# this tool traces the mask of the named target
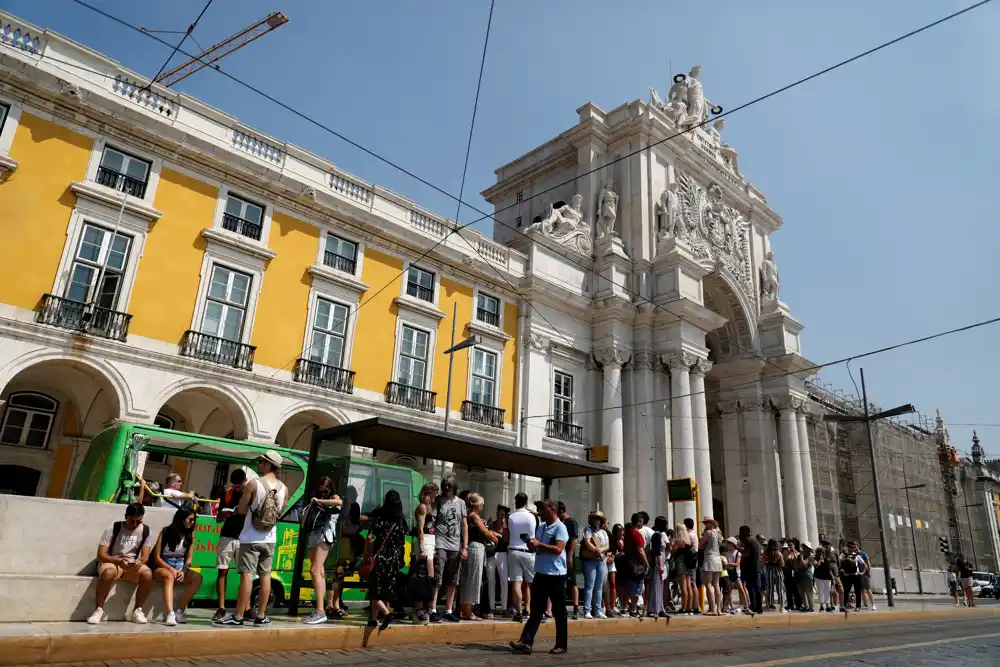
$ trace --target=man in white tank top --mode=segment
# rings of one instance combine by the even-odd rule
[[[258,478],[247,482],[237,511],[245,517],[244,526],[239,538],[238,565],[240,576],[239,594],[234,614],[225,616],[214,624],[228,626],[242,626],[249,606],[254,574],[258,575],[260,581],[259,600],[254,626],[270,625],[271,620],[266,615],[267,602],[270,596],[272,563],[276,545],[277,525],[261,531],[255,524],[253,514],[258,510],[271,490],[276,490],[276,502],[279,509],[278,517],[284,514],[288,498],[288,491],[284,484],[277,479],[276,474],[282,464],[282,456],[270,449],[258,461]]]

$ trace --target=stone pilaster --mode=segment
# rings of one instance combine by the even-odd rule
[[[699,358],[685,351],[662,356],[663,362],[670,368],[671,380],[671,428],[672,442],[673,478],[696,478],[692,405],[690,369]],[[674,503],[675,522],[691,517],[697,521],[695,503]]]
[[[811,452],[807,424],[808,404],[804,404],[802,408],[796,415],[797,420],[798,440],[800,455],[807,530],[806,538],[814,544],[818,544],[818,537],[819,533],[813,473],[811,462]]]
[[[692,423],[694,439],[694,458],[695,476],[699,489],[700,508],[702,516],[710,516],[714,514],[714,496],[711,475],[711,463],[705,387],[705,376],[713,364],[703,359],[697,359],[690,369]],[[701,521],[702,517],[698,516],[694,520]]]
[[[661,363],[656,374],[656,382],[658,386],[656,418],[656,443],[657,449],[654,455],[654,488],[656,500],[656,516],[667,516],[669,525],[675,525],[672,505],[668,502],[666,492],[666,482],[672,475],[671,406],[670,398],[671,393],[670,378],[666,368]]]
[[[623,435],[621,389],[621,367],[630,359],[631,353],[620,348],[613,347],[595,351],[595,360],[603,367],[604,379],[602,408],[603,441],[608,447],[608,464],[619,469],[619,474],[604,476],[602,481],[601,508],[611,523],[624,523],[623,489],[622,480],[623,474],[630,473],[624,468],[623,449]]]
[[[625,505],[629,513],[642,509],[651,513],[655,512],[657,495],[666,491],[655,488],[654,436],[656,429],[655,377],[656,356],[649,352],[638,352],[632,360],[636,401],[634,407],[637,423],[636,427],[635,458],[635,508]]]
[[[727,534],[735,534],[741,525],[751,525],[748,511],[749,499],[745,491],[747,480],[743,468],[743,448],[740,436],[740,405],[737,400],[721,401],[718,406],[722,421],[723,449],[723,456],[725,471],[725,523],[723,527]]]
[[[802,408],[803,399],[795,397],[782,397],[776,400],[779,411],[779,435],[778,439],[780,467],[783,482],[782,486],[786,536],[804,539],[808,532],[806,517],[801,456],[798,438],[798,430],[797,411]]]

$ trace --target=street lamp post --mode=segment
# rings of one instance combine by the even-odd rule
[[[873,488],[877,517],[886,591],[887,602],[890,607],[894,607],[894,598],[891,582],[891,575],[884,526],[884,521],[876,459],[875,447],[872,432],[872,425],[874,421],[914,412],[915,408],[911,404],[907,404],[871,415],[868,403],[864,373],[862,368],[860,372],[864,414],[863,418],[847,415],[824,415],[824,421],[841,422],[865,423],[867,432],[873,480]]]
[[[451,336],[451,347],[443,352],[449,356],[448,377],[446,395],[446,399],[444,425],[444,430],[448,432],[450,417],[450,404],[452,384],[454,353],[467,348],[475,346],[482,341],[479,337],[474,335],[456,344],[455,340],[457,321],[457,301],[453,308],[453,316]]]
[[[925,488],[926,484],[906,485],[905,459],[903,460],[902,467],[902,472],[904,487],[901,487],[905,494],[908,516],[908,521],[910,525],[911,539],[913,545],[914,563],[916,571],[918,590],[918,594],[923,594],[922,580],[919,561],[918,550],[915,535],[915,527],[913,519],[909,495],[909,490],[916,489]]]

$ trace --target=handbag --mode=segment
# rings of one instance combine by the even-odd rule
[[[395,524],[387,534],[379,548],[373,556],[367,557],[359,570],[359,576],[361,580],[367,581],[370,577],[374,567],[375,559],[381,552],[389,540],[396,528]]]

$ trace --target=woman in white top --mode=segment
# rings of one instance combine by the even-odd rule
[[[598,618],[606,618],[602,604],[602,598],[604,582],[607,575],[606,555],[609,547],[609,538],[605,529],[606,520],[601,510],[596,510],[588,516],[588,526],[584,529],[581,544],[581,562],[585,580],[584,599],[585,619]]]

